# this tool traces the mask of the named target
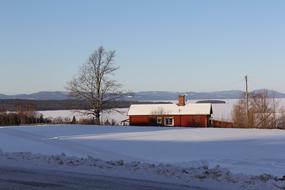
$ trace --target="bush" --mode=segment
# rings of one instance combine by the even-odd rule
[[[44,118],[41,114],[39,115],[35,113],[33,114],[14,113],[9,113],[5,112],[7,113],[0,113],[0,125],[4,126],[5,125],[15,125],[32,124],[44,124],[52,122],[48,119]]]

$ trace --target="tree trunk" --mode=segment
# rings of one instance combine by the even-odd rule
[[[101,124],[100,119],[100,112],[96,112],[95,115],[95,123],[96,125],[100,125]]]

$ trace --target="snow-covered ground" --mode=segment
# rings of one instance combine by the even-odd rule
[[[206,161],[211,166],[220,165],[230,169],[236,173],[259,174],[268,173],[280,176],[285,175],[285,152],[283,151],[285,147],[285,130],[239,129],[216,129],[210,128],[206,129],[198,128],[193,129],[185,128],[168,128],[146,127],[122,127],[116,126],[110,127],[62,125],[56,126],[48,126],[4,127],[0,128],[0,148],[5,152],[18,152],[20,151],[47,154],[59,154],[63,153],[74,156],[92,156],[106,160],[114,160],[121,159],[131,161],[138,160],[150,162],[160,162],[186,166],[195,164]]]
[[[264,178],[264,174],[269,174],[281,178],[285,175],[285,130],[243,129],[224,129],[202,128],[179,128],[145,127],[100,126],[66,125],[49,125],[45,126],[0,127],[0,147],[3,152],[0,157],[0,164],[7,158],[14,160],[38,160],[50,163],[49,159],[54,159],[58,161],[56,157],[49,158],[45,155],[60,155],[63,153],[69,156],[76,156],[76,158],[63,156],[58,156],[64,158],[63,162],[69,163],[71,158],[74,163],[78,158],[91,156],[91,158],[101,159],[106,161],[108,169],[108,160],[123,160],[123,162],[134,164],[139,162],[139,167],[144,167],[144,163],[153,168],[143,168],[143,173],[148,172],[157,172],[163,169],[164,175],[171,175],[172,172],[184,179],[187,173],[196,174],[201,177],[201,170],[208,175],[211,172],[217,173],[221,172],[220,177],[227,178],[231,181],[242,180],[242,183],[246,183],[247,175],[259,180]],[[31,152],[26,154],[14,154],[11,152]],[[265,175],[266,180],[276,179]],[[185,173],[181,172],[185,169],[190,169]],[[260,176],[255,178],[251,176]],[[131,168],[124,168],[127,170]]]
[[[164,163],[156,164],[137,161],[127,162],[123,160],[110,161],[106,161],[90,156],[84,158],[67,156],[65,154],[57,155],[50,155],[34,154],[27,152],[21,152],[17,153],[0,153],[0,189],[24,189],[28,190],[33,189],[57,190],[68,189],[122,189],[126,190],[131,189],[153,189],[160,190],[164,189],[179,190],[246,190],[280,190],[284,189],[285,185],[284,177],[280,178],[265,174],[254,176],[239,174],[233,174],[227,169],[218,166],[211,168],[205,163],[191,167],[179,166]]]

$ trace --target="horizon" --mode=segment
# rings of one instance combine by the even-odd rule
[[[245,90],[241,90],[235,89],[237,90],[232,89],[234,90],[228,90],[210,91],[190,91],[192,90],[184,91],[173,91],[155,90],[147,90],[141,91],[143,90],[127,92],[125,93],[132,93],[149,92],[161,92],[178,93],[208,93],[225,92],[229,92],[234,91],[245,92]],[[55,92],[64,93],[68,93],[68,91],[64,90],[63,91],[57,90],[52,90],[50,91],[45,90],[41,91],[36,91],[28,93],[22,92],[23,93],[9,94],[1,93],[0,91],[0,95],[10,96],[21,95],[28,95],[40,93],[48,93],[52,92],[57,93]],[[255,89],[253,90],[248,91],[250,92],[263,90],[272,91],[279,93],[285,94],[285,92],[272,89]]]
[[[108,0],[103,2],[87,0],[83,2],[63,0],[59,1],[14,0],[0,2],[0,20],[1,24],[0,39],[0,50],[2,54],[0,58],[0,94],[17,94],[24,93],[28,94],[41,91],[64,91],[66,85],[78,71],[81,65],[85,63],[91,53],[101,45],[107,50],[116,50],[115,62],[120,68],[113,77],[123,85],[123,90],[130,91],[168,91],[185,92],[189,89],[194,92],[205,92],[222,91],[226,89],[244,90],[244,76],[249,75],[249,89],[273,89],[280,92],[285,92],[283,73],[282,69],[285,59],[283,51],[285,44],[284,8],[285,2],[280,0],[273,1],[245,1],[229,2],[225,0],[211,1],[189,1],[185,0],[175,1],[152,0],[140,1],[121,0],[123,1]]]

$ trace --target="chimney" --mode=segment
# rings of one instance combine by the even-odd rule
[[[185,99],[185,95],[179,95],[178,100],[178,106],[185,106],[185,101],[186,103]]]

